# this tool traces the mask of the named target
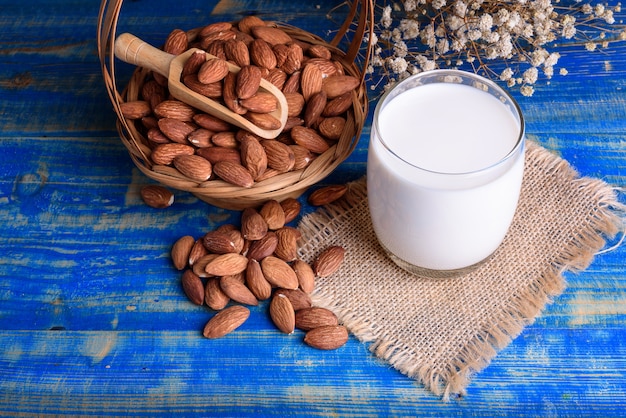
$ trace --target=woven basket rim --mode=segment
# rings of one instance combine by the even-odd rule
[[[352,4],[348,18],[333,40],[329,42],[303,29],[281,22],[265,22],[272,26],[279,27],[300,42],[323,45],[331,50],[334,59],[340,63],[345,73],[356,77],[362,81],[353,94],[352,108],[347,112],[345,129],[339,140],[328,150],[318,156],[304,169],[283,173],[256,183],[250,188],[239,187],[218,179],[201,182],[189,179],[172,167],[155,165],[150,161],[148,141],[133,122],[123,118],[121,111],[121,103],[139,99],[141,86],[151,72],[141,67],[137,67],[122,92],[118,91],[115,75],[115,60],[113,50],[116,28],[123,0],[103,0],[98,21],[98,50],[107,91],[117,116],[117,127],[118,133],[136,167],[149,178],[167,187],[192,193],[200,199],[212,205],[228,209],[240,209],[261,204],[270,199],[280,200],[301,195],[306,189],[325,178],[350,155],[358,143],[368,112],[368,101],[364,77],[371,44],[367,43],[364,62],[361,68],[356,59],[366,28],[372,28],[371,13],[373,5],[371,0],[358,1]],[[358,25],[347,53],[337,46],[358,15]],[[201,27],[186,31],[192,38]]]

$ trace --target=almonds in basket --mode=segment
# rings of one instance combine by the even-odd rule
[[[136,72],[116,110],[122,122],[120,132],[136,164],[145,174],[168,186],[189,191],[211,204],[237,210],[272,199],[295,197],[327,175],[349,155],[355,146],[367,113],[367,102],[361,69],[338,48],[302,30],[265,22],[253,15],[236,22],[219,22],[186,32],[179,29],[172,30],[160,52],[128,34],[122,34],[116,41],[116,55],[126,61],[142,65]]]

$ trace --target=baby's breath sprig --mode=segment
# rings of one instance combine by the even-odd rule
[[[562,42],[582,42],[589,51],[608,46],[611,40],[626,40],[626,30],[621,22],[616,23],[615,14],[621,12],[621,3],[611,7],[605,4],[589,4],[581,0],[378,0],[376,4],[376,24],[372,41],[373,53],[367,70],[373,90],[389,88],[394,82],[413,74],[438,68],[456,68],[469,67],[475,72],[504,83],[510,88],[517,87],[525,97],[534,94],[534,85],[541,78],[548,80],[552,78],[560,56],[558,52],[548,50]],[[568,71],[562,67],[558,72],[563,75]]]

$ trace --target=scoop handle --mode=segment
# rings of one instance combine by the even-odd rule
[[[115,39],[115,56],[121,60],[127,63],[147,68],[164,76],[168,77],[171,62],[175,56],[152,46],[134,35],[127,33],[123,33]]]

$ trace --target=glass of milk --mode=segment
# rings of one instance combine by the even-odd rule
[[[516,209],[522,181],[524,164],[525,123],[520,108],[513,98],[496,84],[475,74],[456,70],[435,70],[414,75],[397,84],[381,98],[375,110],[368,153],[367,170],[368,203],[375,233],[381,245],[393,261],[406,270],[422,276],[436,278],[454,277],[466,273],[489,258],[502,242],[510,226]]]

